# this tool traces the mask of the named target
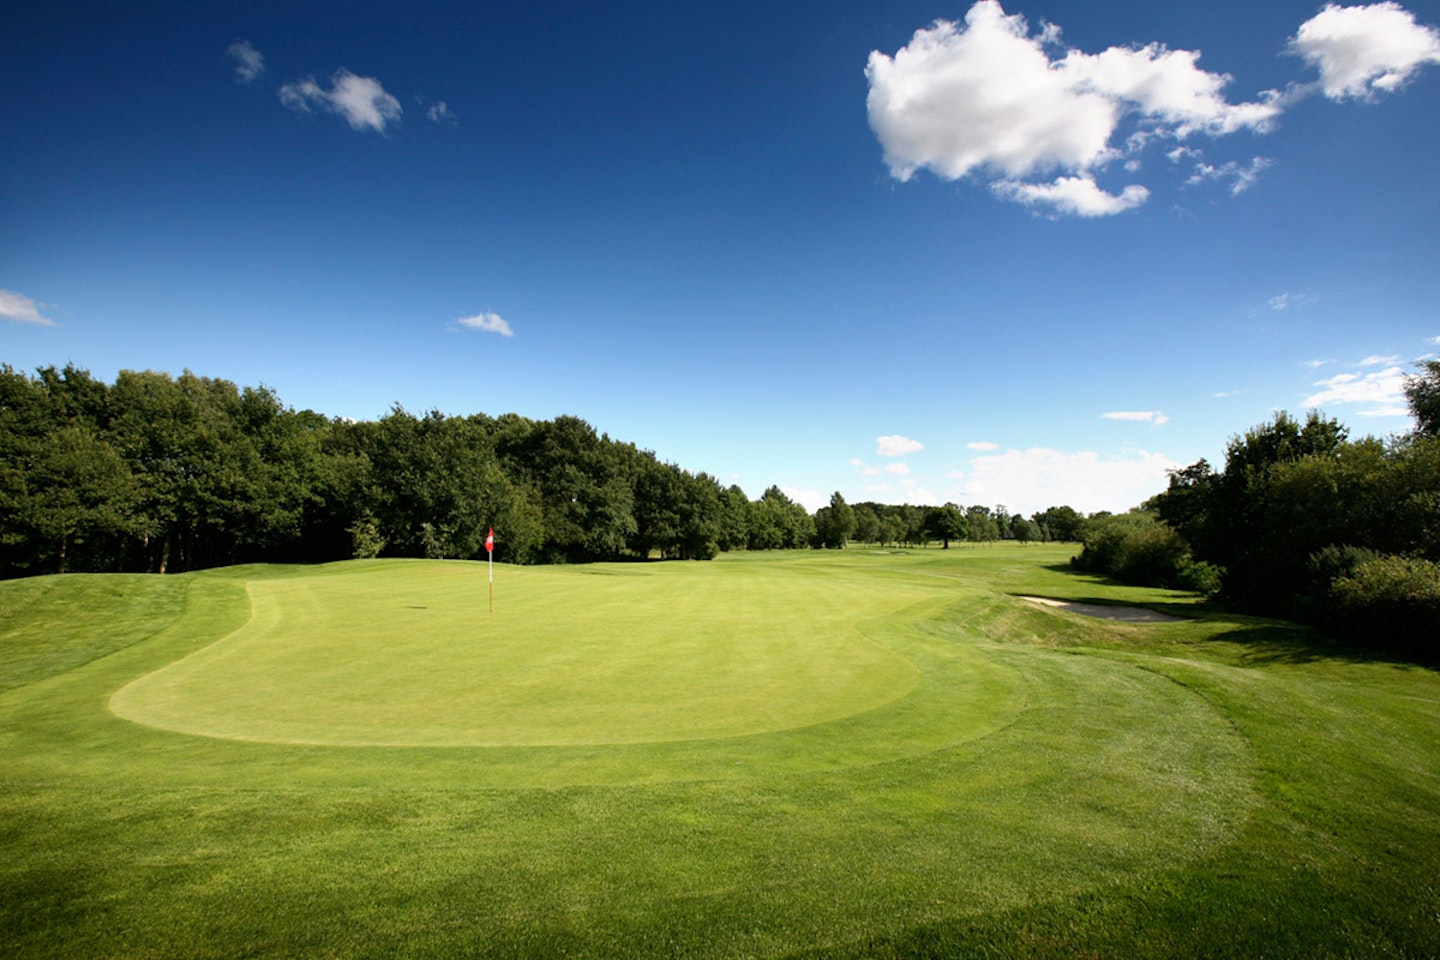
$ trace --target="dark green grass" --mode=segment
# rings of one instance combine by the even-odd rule
[[[342,747],[242,741],[177,733],[119,719],[106,708],[114,693],[244,627],[251,615],[246,582],[345,577],[365,567],[244,568],[171,579],[51,578],[0,585],[0,820],[0,955],[26,957],[837,956],[1437,956],[1440,948],[1440,682],[1432,671],[1362,658],[1288,625],[1223,616],[1178,593],[1132,589],[1070,574],[1058,548],[740,555],[709,564],[555,570],[580,597],[600,572],[647,578],[680,618],[686,596],[768,586],[786,597],[834,597],[826,630],[849,630],[914,665],[920,680],[902,696],[851,714],[754,734],[687,741],[491,747]],[[1197,616],[1176,625],[1115,625],[1024,605],[1011,593],[1146,604]],[[691,632],[725,642],[715,611],[693,623]],[[412,563],[396,583],[432,568]]]

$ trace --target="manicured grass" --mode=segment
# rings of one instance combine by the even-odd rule
[[[712,563],[497,569],[495,613],[486,611],[482,565],[379,561],[312,568],[250,567],[168,578],[64,577],[0,584],[0,755],[0,955],[23,957],[842,956],[1436,956],[1440,938],[1440,678],[1426,669],[1369,660],[1289,625],[1215,614],[1183,594],[1123,587],[1068,572],[1065,548],[1003,545],[978,549],[736,555]],[[1020,592],[1099,602],[1139,601],[1192,620],[1145,626],[1098,622],[1016,601]]]

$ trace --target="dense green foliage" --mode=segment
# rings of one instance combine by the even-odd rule
[[[1089,519],[1083,534],[1084,549],[1072,562],[1077,569],[1111,576],[1128,583],[1188,590],[1208,595],[1216,594],[1220,587],[1220,571],[1214,565],[1195,560],[1190,546],[1174,529],[1161,523],[1152,512],[1135,510],[1122,515],[1109,515]]]
[[[270,391],[197,376],[123,371],[110,386],[73,367],[41,369],[34,378],[0,366],[0,577],[70,571],[177,571],[254,561],[307,562],[378,556],[469,558],[481,555],[487,530],[496,530],[497,559],[523,562],[570,561],[653,556],[708,559],[725,549],[808,546],[817,536],[811,517],[775,486],[752,504],[740,488],[659,460],[653,453],[609,438],[574,416],[536,422],[516,415],[417,416],[397,407],[375,422],[352,422],[288,408]],[[829,530],[832,540],[849,536],[841,501],[840,527]]]
[[[774,485],[752,503],[740,487],[660,461],[655,454],[612,439],[574,416],[536,422],[517,415],[419,416],[397,407],[375,422],[354,422],[286,408],[272,391],[193,375],[122,371],[111,386],[74,367],[41,369],[34,378],[0,365],[0,578],[67,571],[183,571],[244,562],[313,562],[385,556],[466,559],[481,555],[487,530],[495,529],[497,559],[529,563],[652,557],[710,560],[721,551],[813,547],[842,548],[851,541],[921,545],[932,541],[1018,539],[1032,541],[1077,540],[1084,521],[1071,507],[1053,508],[1028,520],[998,507],[849,505],[838,492],[813,515]]]
[[[127,958],[751,957],[913,958],[1432,957],[1440,953],[1440,679],[1434,671],[1367,658],[1300,626],[1221,612],[1184,593],[1126,586],[1065,567],[1073,547],[998,543],[983,549],[805,551],[724,555],[712,564],[500,566],[494,615],[486,612],[483,564],[392,559],[323,565],[233,567],[168,577],[78,574],[0,582],[0,955],[30,959]],[[1150,606],[1186,619],[1153,625],[1111,623],[1025,603],[1014,593]],[[874,666],[826,669],[858,655]],[[514,707],[484,720],[485,705]]]
[[[1220,595],[1239,609],[1318,622],[1368,644],[1429,658],[1440,656],[1440,618],[1436,604],[1440,583],[1440,438],[1428,432],[1423,404],[1440,379],[1440,365],[1431,366],[1429,378],[1412,378],[1409,393],[1420,431],[1385,441],[1370,437],[1352,441],[1343,425],[1312,410],[1303,423],[1283,412],[1229,442],[1224,469],[1217,473],[1203,460],[1173,474],[1168,490],[1152,502],[1161,520],[1182,537],[1199,559],[1223,569]]]

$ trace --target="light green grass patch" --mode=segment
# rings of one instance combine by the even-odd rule
[[[920,673],[912,662],[860,634],[853,619],[875,602],[873,591],[835,598],[823,583],[802,579],[773,585],[761,577],[730,574],[724,567],[678,568],[505,569],[499,610],[488,610],[484,567],[470,564],[385,564],[358,568],[349,575],[252,581],[247,585],[254,615],[240,630],[123,688],[110,703],[126,719],[181,732],[244,740],[359,746],[555,746],[690,740],[743,736],[814,725],[867,711],[912,691]]]

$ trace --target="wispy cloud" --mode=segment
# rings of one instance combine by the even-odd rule
[[[1397,355],[1371,355],[1361,360],[1359,364],[1360,367],[1392,365],[1398,363],[1401,358]]]
[[[1160,411],[1112,411],[1100,414],[1102,419],[1118,421],[1145,422],[1155,426],[1159,426],[1169,422],[1169,418]]]
[[[876,443],[876,455],[889,457],[900,456],[921,451],[924,447],[923,443],[901,435],[890,435],[877,438]]]
[[[1305,361],[1303,365],[1313,369],[1317,369],[1321,367],[1334,364],[1338,362],[1335,358],[1327,358],[1323,359],[1314,359]]]
[[[453,111],[445,101],[439,101],[428,108],[426,115],[428,120],[442,126],[458,126],[458,119]]]
[[[882,465],[876,465],[870,464],[858,458],[853,458],[848,463],[862,476],[870,477],[882,475],[899,476],[907,476],[911,473],[908,464],[904,462],[898,462]]]
[[[1198,185],[1207,182],[1228,182],[1231,195],[1239,195],[1258,181],[1260,173],[1274,165],[1274,161],[1269,158],[1256,156],[1248,163],[1243,165],[1233,160],[1217,166],[1206,163],[1197,163],[1192,174],[1185,182],[1189,185]]]
[[[513,337],[513,331],[508,322],[498,314],[493,312],[484,312],[473,316],[457,319],[456,323],[463,328],[498,334],[505,337]]]
[[[1057,214],[1085,217],[1111,216],[1140,206],[1149,198],[1149,190],[1142,185],[1129,185],[1118,195],[1113,195],[1100,188],[1094,179],[1088,175],[1059,177],[1051,183],[1030,183],[1013,180],[1001,180],[991,186],[997,196]]]
[[[35,324],[45,326],[55,326],[54,321],[40,314],[41,305],[29,297],[8,290],[0,289],[0,319],[16,322]]]
[[[314,106],[341,116],[356,131],[371,130],[383,133],[388,124],[400,120],[403,111],[399,101],[385,90],[378,80],[370,77],[361,77],[341,67],[332,77],[330,89],[326,90],[310,78],[286,84],[280,88],[279,95],[283,104],[298,112],[309,113]]]
[[[227,48],[226,53],[235,63],[235,78],[238,83],[248,84],[253,82],[265,73],[264,56],[246,40],[237,40]]]
[[[1315,297],[1308,293],[1283,292],[1269,298],[1266,305],[1271,309],[1277,311],[1283,311],[1292,307],[1304,306],[1315,302]]]
[[[1230,390],[1228,391],[1220,391],[1212,393],[1212,398],[1219,399],[1225,399],[1240,395],[1245,391],[1239,390]]]
[[[1365,404],[1368,408],[1357,412],[1361,415],[1370,416],[1405,415],[1408,411],[1403,392],[1405,372],[1399,365],[1368,373],[1343,373],[1315,383],[1316,387],[1324,388],[1304,399],[1303,404],[1306,408],[1354,404]]]
[[[998,444],[990,441],[974,441],[966,444],[967,449],[979,451],[992,451],[998,449]]]

